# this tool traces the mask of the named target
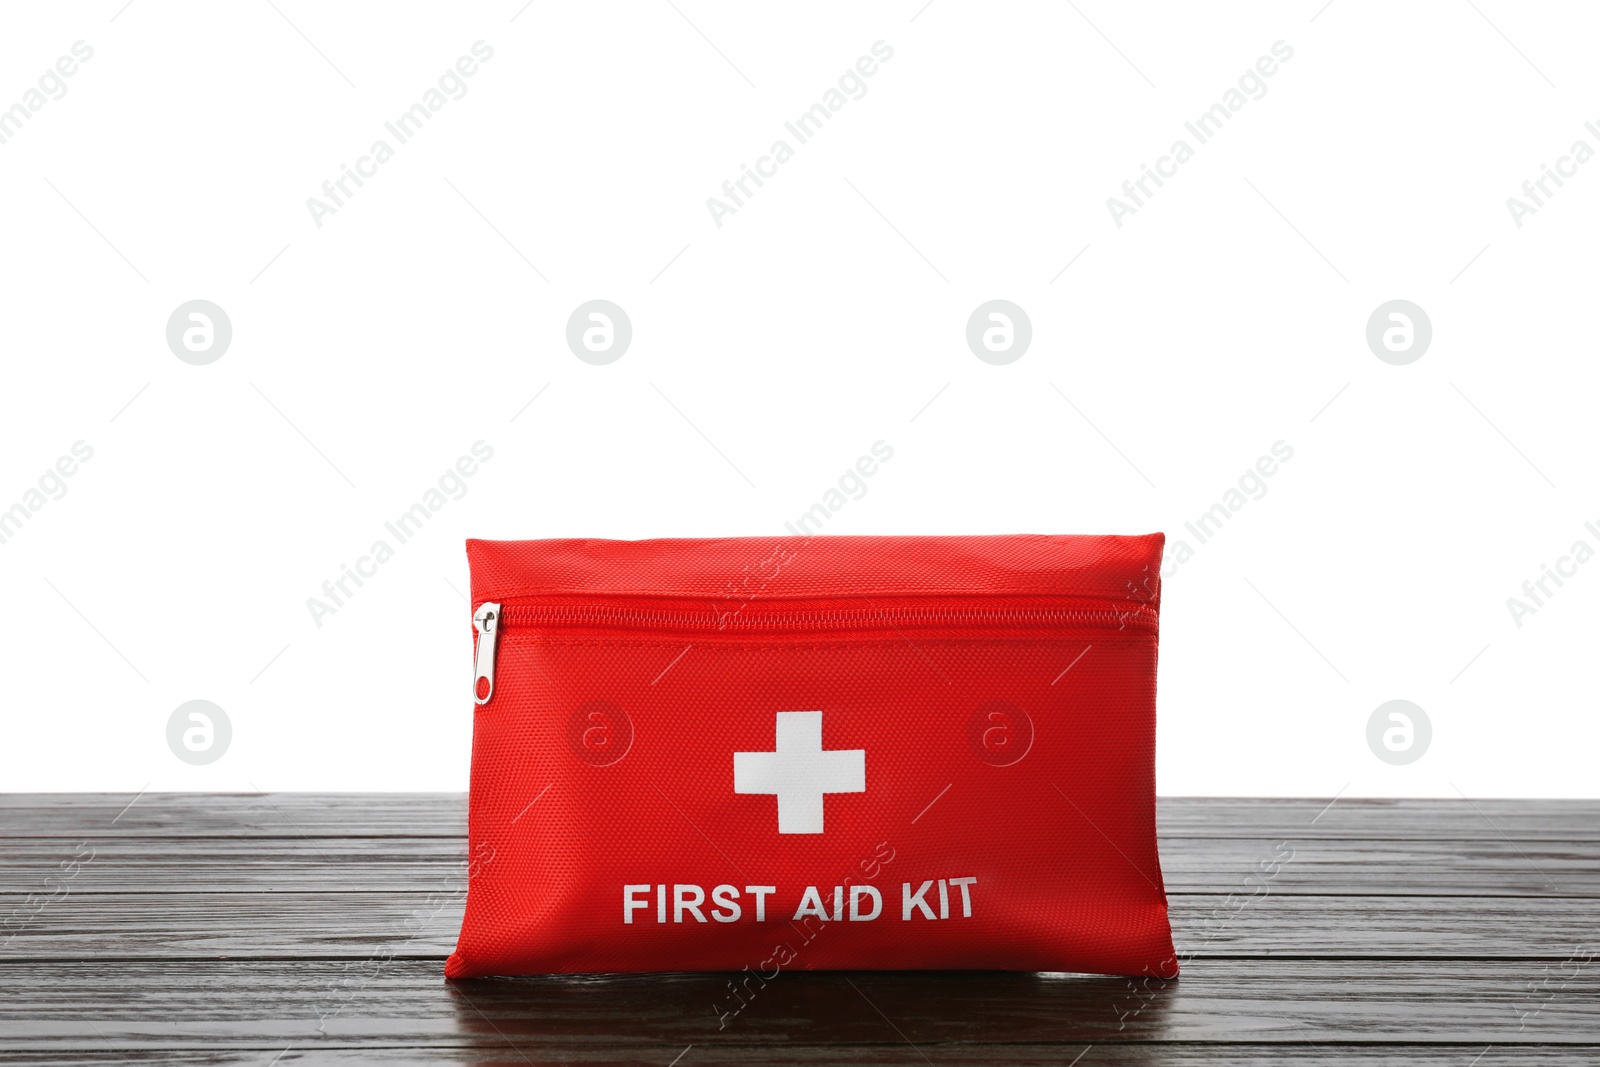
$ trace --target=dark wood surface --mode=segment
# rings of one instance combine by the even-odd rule
[[[1164,984],[1085,976],[988,973],[784,973],[721,1029],[712,1002],[726,998],[725,975],[671,975],[444,982],[440,969],[460,923],[465,798],[435,794],[0,795],[0,1060],[7,1063],[346,1064],[953,1064],[1456,1064],[1460,1067],[1600,1062],[1600,801],[1162,799],[1161,848],[1184,977]],[[1249,877],[1261,861],[1293,852],[1273,878]]]

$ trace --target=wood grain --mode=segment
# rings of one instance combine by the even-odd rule
[[[466,859],[464,836],[387,837],[166,837],[89,833],[79,837],[35,837],[0,839],[0,896],[36,892],[69,856],[94,854],[71,881],[73,893],[143,894],[169,892],[242,893],[267,891],[366,892],[409,892],[436,881]],[[1163,868],[1168,894],[1226,894],[1262,885],[1261,863],[1281,859],[1269,885],[1274,894],[1533,896],[1600,898],[1600,841],[1554,841],[1381,839],[1375,840],[1288,838],[1187,837],[1161,839]]]
[[[701,974],[443,981],[439,960],[137,962],[106,964],[31,963],[7,967],[0,981],[0,1048],[94,1047],[101,1038],[123,1045],[206,1041],[264,1046],[284,1043],[446,1045],[465,1039],[492,1043],[501,1032],[552,1046],[592,1043],[707,1046],[801,1040],[821,1032],[844,1045],[894,1040],[896,1028],[915,1044],[1199,1042],[1270,1043],[1410,1042],[1585,1044],[1600,1035],[1600,975],[1593,967],[1574,974],[1535,962],[1213,960],[1195,962],[1180,980],[1145,983],[1116,978],[981,972],[790,973],[747,994],[748,1005],[736,1015],[721,1018],[712,1004],[727,1001],[726,976]]]
[[[159,1063],[199,1067],[368,1067],[382,1065],[446,1064],[467,1067],[524,1067],[565,1064],[605,1067],[652,1065],[659,1067],[709,1067],[713,1065],[837,1065],[865,1067],[903,1067],[908,1064],[1047,1067],[1331,1067],[1545,1067],[1600,1062],[1600,1044],[1578,1047],[1455,1045],[1336,1045],[1326,1046],[1201,1044],[1101,1045],[1001,1045],[911,1046],[903,1043],[859,1046],[789,1042],[776,1046],[616,1047],[601,1043],[579,1047],[550,1047],[523,1041],[515,1045],[412,1048],[384,1045],[361,1049],[309,1048],[292,1044],[243,1048],[86,1050],[68,1053],[26,1052],[9,1055],[6,1062],[37,1067],[74,1067],[81,1064]]]
[[[105,826],[122,835],[187,836],[459,836],[466,831],[466,796],[459,793],[276,793],[268,794],[148,793],[142,794],[0,793],[0,838],[76,836]],[[1516,800],[1477,798],[1250,798],[1158,797],[1158,832],[1165,837],[1353,838],[1360,840],[1414,839],[1600,841],[1600,800]]]
[[[0,934],[0,959],[91,959],[98,954],[129,958],[194,958],[220,956],[265,958],[338,957],[358,955],[387,944],[404,956],[446,956],[453,947],[463,911],[459,895],[442,879],[436,889],[402,893],[300,892],[75,894],[50,902],[6,942]],[[1599,941],[1600,911],[1593,900],[1501,897],[1316,896],[1250,893],[1173,895],[1168,902],[1178,955],[1358,958],[1509,958],[1566,959],[1578,946]]]
[[[720,1027],[712,1002],[729,1003],[725,975],[612,976],[443,982],[441,968],[460,921],[465,805],[459,794],[86,795],[0,796],[0,1057],[9,1063],[661,1063],[898,1063],[1207,1064],[1471,1064],[1600,1062],[1600,802],[1163,799],[1159,804],[1163,862],[1184,978],[1148,986],[1114,978],[995,973],[786,973]],[[1287,848],[1294,857],[1266,878],[1258,864]]]

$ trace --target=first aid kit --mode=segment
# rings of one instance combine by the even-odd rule
[[[1155,705],[1162,536],[905,536],[468,542],[475,638],[467,896],[462,930],[446,976],[713,970],[775,975],[786,969],[988,969],[1174,976],[1177,970],[1156,843],[1154,792]]]

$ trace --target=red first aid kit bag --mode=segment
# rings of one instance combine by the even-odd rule
[[[768,980],[784,969],[993,969],[1173,976],[1177,973],[1154,829],[1154,741],[1161,534],[1142,536],[917,536],[469,542],[475,650],[468,886],[463,927],[446,976],[748,969]]]

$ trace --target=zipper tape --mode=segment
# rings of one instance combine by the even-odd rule
[[[477,607],[472,618],[476,635],[473,688],[475,704],[486,705],[493,696],[497,642],[503,625],[546,627],[593,625],[697,631],[744,632],[849,629],[889,628],[941,625],[969,627],[984,625],[1010,627],[1110,626],[1155,631],[1159,614],[1146,604],[1130,605],[1124,609],[1032,608],[895,607],[860,609],[835,608],[778,612],[734,610],[697,612],[601,606],[555,605],[505,605],[488,600]]]

